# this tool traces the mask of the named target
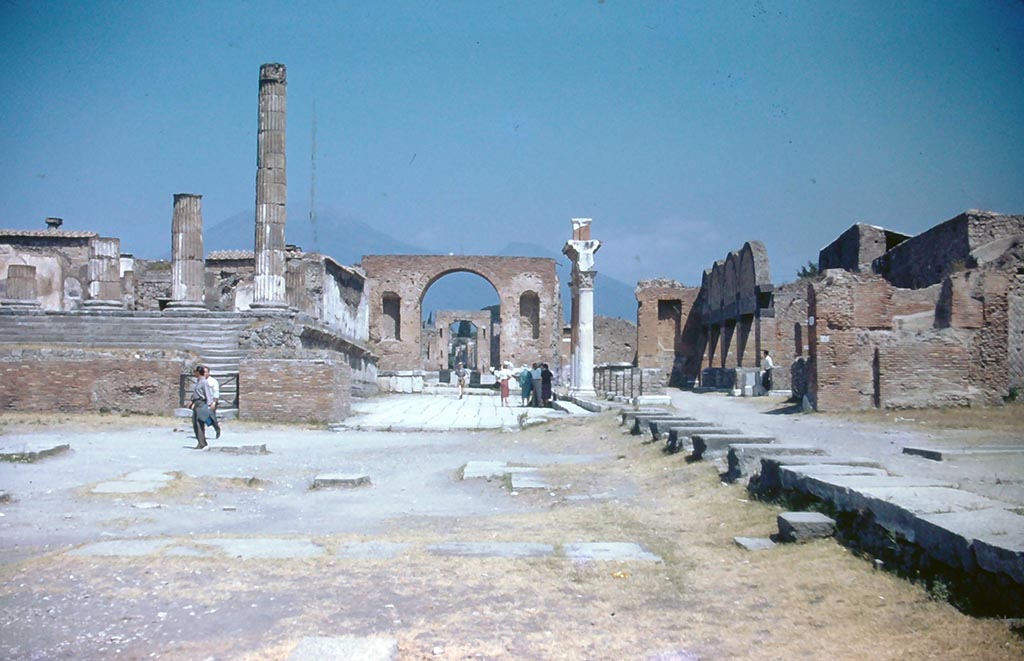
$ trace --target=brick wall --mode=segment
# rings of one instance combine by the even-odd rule
[[[179,375],[187,373],[196,359],[189,354],[173,352],[134,352],[71,350],[37,350],[18,349],[4,351],[0,356],[0,410],[27,411],[104,412],[109,411],[169,415],[178,405]]]
[[[240,394],[239,415],[244,418],[280,422],[329,422],[339,420],[349,415],[351,402],[351,369],[346,362],[329,360],[274,359],[248,359],[241,363],[239,381]]]
[[[703,351],[701,322],[698,301],[700,288],[684,286],[673,280],[660,279],[640,281],[634,291],[638,302],[637,325],[637,365],[642,368],[660,369],[667,377],[672,386],[692,386],[696,380],[700,370],[700,362]]]
[[[595,365],[606,363],[620,363],[625,362],[632,363],[636,357],[637,327],[634,323],[620,318],[595,315],[594,320],[594,361]]]

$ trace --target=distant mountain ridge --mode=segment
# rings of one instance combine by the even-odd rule
[[[364,255],[377,254],[438,254],[438,251],[408,243],[350,217],[328,210],[318,214],[313,222],[305,215],[288,221],[286,233],[288,242],[310,252],[319,252],[345,264],[358,264]],[[209,227],[204,233],[204,246],[207,252],[218,250],[252,250],[254,243],[254,210],[237,213]],[[618,317],[636,322],[636,303],[633,286],[599,272],[595,288],[595,314],[610,317]],[[571,301],[568,284],[572,268],[567,257],[551,249],[532,243],[510,242],[492,255],[499,256],[540,257],[553,259],[556,263],[565,315],[568,316]],[[481,281],[479,291],[467,292],[465,298],[456,292],[446,292],[440,301],[433,300],[438,309],[464,309],[467,304],[459,299],[491,301],[494,293],[490,286]]]

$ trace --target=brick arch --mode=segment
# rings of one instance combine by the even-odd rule
[[[446,275],[458,272],[474,273],[488,281],[496,290],[501,308],[501,355],[497,360],[517,363],[548,362],[553,365],[559,364],[559,343],[561,328],[561,305],[554,259],[541,258],[451,255],[368,255],[363,257],[362,267],[366,272],[369,295],[370,341],[380,360],[381,370],[403,370],[420,369],[420,324],[423,298],[431,285]],[[401,299],[401,339],[384,338],[381,333],[384,292],[395,292]],[[540,302],[538,338],[533,338],[533,329],[523,328],[520,322],[519,305],[521,295],[528,291],[536,293]]]

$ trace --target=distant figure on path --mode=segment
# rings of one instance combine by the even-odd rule
[[[763,351],[762,368],[763,372],[762,377],[762,386],[764,389],[766,394],[772,390],[773,380],[773,375],[774,363],[767,349]]]
[[[531,400],[532,388],[532,377],[531,372],[528,366],[524,365],[520,370],[518,379],[521,388],[522,404],[524,407],[528,406]]]
[[[501,403],[502,407],[509,407],[508,399],[510,392],[510,382],[512,378],[511,363],[506,362],[495,374],[499,384],[500,389]]]
[[[193,449],[202,449],[207,447],[205,429],[211,418],[214,399],[205,376],[205,368],[201,365],[197,365],[194,371],[196,382],[193,388],[189,404],[192,411],[192,422],[198,445]]]
[[[462,399],[464,395],[469,376],[469,371],[464,367],[463,363],[459,362],[455,371],[455,373],[457,378],[459,394],[459,399]]]
[[[211,406],[211,415],[212,425],[215,430],[217,440],[221,435],[221,428],[217,414],[217,408],[219,404],[220,389],[218,380],[213,377],[208,366],[204,366],[204,374],[213,397],[213,403]]]
[[[551,372],[547,363],[543,363],[541,367],[541,400],[542,406],[549,407],[552,397],[552,381],[553,373]]]

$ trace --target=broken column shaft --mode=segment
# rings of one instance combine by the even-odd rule
[[[285,142],[286,107],[286,72],[284,64],[268,63],[260,67],[255,232],[255,267],[253,308],[286,308],[286,266],[285,243],[286,205],[286,165]]]
[[[123,307],[122,289],[120,275],[120,240],[116,238],[95,237],[89,241],[88,285],[89,299],[82,304],[90,308],[97,308],[118,309]]]
[[[168,304],[168,308],[204,308],[204,279],[203,228],[201,202],[203,196],[190,194],[175,194],[172,221],[172,248],[171,252],[172,300]]]

